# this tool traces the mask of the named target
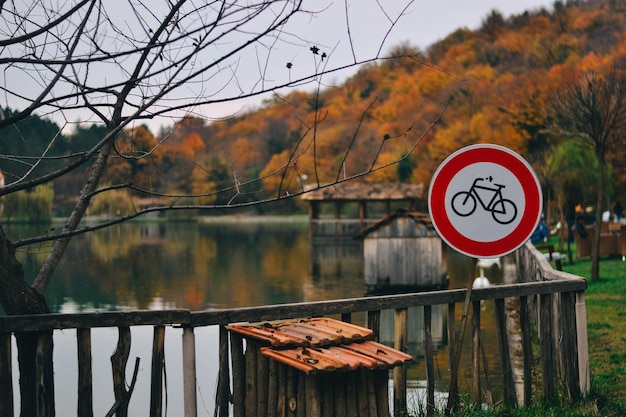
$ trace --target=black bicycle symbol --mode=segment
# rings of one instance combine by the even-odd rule
[[[516,218],[517,212],[517,208],[511,200],[503,198],[502,194],[502,190],[506,186],[501,184],[493,184],[494,187],[483,185],[479,185],[478,182],[486,180],[491,183],[494,178],[490,176],[486,178],[479,178],[475,179],[469,191],[461,191],[455,194],[451,201],[451,205],[454,212],[458,215],[464,217],[471,215],[476,209],[478,201],[485,211],[491,212],[493,218],[496,222],[504,225],[510,223]],[[478,190],[493,192],[491,200],[486,205]]]

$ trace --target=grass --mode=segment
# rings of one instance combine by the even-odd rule
[[[586,296],[592,395],[598,406],[597,416],[621,416],[626,415],[626,263],[617,258],[602,258],[600,264],[600,280],[596,282],[589,281]],[[585,277],[590,277],[591,263],[590,259],[581,259],[572,264],[562,265],[565,271]]]
[[[585,294],[587,314],[591,380],[591,391],[587,398],[575,404],[564,403],[559,405],[541,403],[518,409],[514,409],[501,405],[491,409],[478,409],[469,405],[453,415],[459,417],[491,417],[496,416],[509,417],[534,417],[538,416],[549,417],[603,417],[626,416],[626,263],[619,258],[602,258],[600,264],[600,280],[596,282],[589,281],[591,269],[591,259],[576,260],[572,263],[564,262],[562,270],[588,279],[588,288]],[[443,415],[443,411],[438,411],[436,415]],[[573,245],[574,255],[577,248]],[[557,241],[548,241],[555,245]]]

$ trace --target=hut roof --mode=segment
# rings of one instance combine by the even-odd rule
[[[327,200],[357,201],[368,200],[377,200],[381,201],[394,200],[410,200],[423,198],[423,184],[387,183],[375,184],[352,182],[344,182],[302,194],[304,200],[318,201]]]
[[[363,238],[369,234],[391,223],[398,218],[409,218],[420,224],[424,225],[426,228],[435,230],[429,215],[427,213],[415,212],[400,208],[393,213],[374,223],[368,227],[363,229],[355,238]]]

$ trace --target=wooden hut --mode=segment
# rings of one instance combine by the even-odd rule
[[[352,237],[384,215],[388,215],[399,207],[409,207],[414,209],[423,195],[423,184],[377,183],[373,184],[350,181],[322,188],[303,194],[302,199],[309,203],[310,236],[315,237]]]
[[[389,417],[388,369],[412,360],[410,355],[373,341],[373,332],[369,329],[328,318],[314,318],[285,321],[229,325],[230,334],[245,339],[245,351],[233,356],[233,404],[235,416],[305,416],[310,417],[354,416]],[[234,346],[241,346],[241,340],[234,340]]]
[[[404,209],[400,209],[362,231],[357,237],[363,239],[364,267],[365,284],[371,292],[390,291],[406,288],[422,290],[443,289],[448,287],[445,245],[436,232],[427,214],[409,211]]]

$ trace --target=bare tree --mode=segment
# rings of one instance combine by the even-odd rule
[[[1,196],[45,184],[89,166],[76,204],[61,231],[10,241],[0,225],[0,301],[7,314],[49,313],[44,294],[72,236],[128,220],[149,212],[218,207],[179,203],[184,196],[173,196],[169,204],[136,211],[128,215],[94,226],[84,227],[80,224],[94,195],[124,189],[155,196],[165,196],[161,190],[141,188],[125,183],[103,186],[101,181],[111,155],[131,157],[119,153],[116,144],[127,128],[156,118],[167,117],[170,121],[186,115],[204,117],[217,106],[310,84],[321,89],[324,76],[381,59],[387,37],[413,1],[409,0],[395,10],[377,0],[367,14],[377,13],[380,40],[364,54],[353,39],[356,24],[350,11],[365,5],[345,0],[340,30],[329,45],[320,45],[311,34],[303,34],[302,29],[325,9],[318,2],[301,0],[203,1],[172,0],[165,2],[130,0],[123,2],[103,2],[95,0],[65,1],[0,1],[0,66],[2,73],[0,88],[2,104],[23,109],[0,117],[0,129],[16,125],[33,114],[54,119],[65,129],[77,120],[104,125],[107,131],[93,147],[78,153],[59,155],[52,151],[56,137],[50,137],[50,146],[35,158],[18,155],[0,155],[0,160],[18,161],[29,167],[24,174],[11,177],[0,191]],[[35,415],[37,406],[33,366],[37,347],[24,335],[18,335],[22,398],[21,405],[22,415]],[[52,241],[50,252],[36,277],[26,277],[16,256],[16,248],[43,241]],[[323,117],[322,111],[307,128],[308,142],[300,140],[287,163],[273,174],[279,177],[296,166],[304,150],[315,152],[316,126]],[[338,175],[331,183],[321,182],[316,170],[314,187],[319,188],[364,175],[381,167],[373,160],[364,171],[347,177]],[[295,196],[281,191],[283,181],[270,199],[234,204],[233,199],[222,207],[233,207],[273,201]],[[408,121],[406,132],[389,133],[380,139],[380,150],[389,139],[410,133],[415,139],[413,149],[426,132],[415,132]],[[242,179],[233,174],[232,185],[215,192],[238,193],[241,185],[260,178]],[[307,53],[309,66],[274,57],[285,49],[292,57]],[[44,161],[62,159],[63,164],[52,169],[41,169]],[[46,409],[53,409],[53,392],[45,392]],[[360,122],[356,121],[353,142],[358,137]],[[351,150],[352,142],[342,156],[344,160]],[[243,74],[253,68],[252,76]],[[150,155],[132,155],[137,158]]]
[[[612,150],[616,148],[626,133],[626,81],[621,74],[615,71],[611,71],[606,74],[595,72],[590,72],[578,74],[570,80],[555,94],[551,105],[552,117],[561,134],[571,137],[579,137],[589,142],[593,148],[598,162],[598,177],[595,215],[597,223],[597,234],[595,232],[592,253],[592,260],[591,281],[599,281],[600,237],[600,224],[604,205],[605,175],[609,156]]]

